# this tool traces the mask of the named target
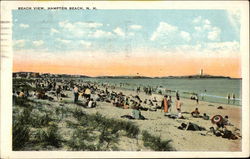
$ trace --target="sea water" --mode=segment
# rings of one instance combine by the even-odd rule
[[[194,93],[198,94],[200,100],[211,102],[228,104],[241,105],[242,93],[242,79],[144,79],[146,78],[140,79],[130,79],[120,78],[116,79],[112,78],[85,78],[81,80],[88,81],[94,81],[104,83],[108,83],[117,87],[122,87],[125,89],[135,90],[138,86],[145,87],[150,87],[154,88],[158,87],[158,91],[161,90],[163,94],[168,94],[174,96],[176,91],[178,91],[181,97],[188,98]],[[235,94],[235,100],[231,97]],[[230,100],[228,100],[228,95],[230,95]],[[165,92],[165,90],[172,90],[170,91]]]

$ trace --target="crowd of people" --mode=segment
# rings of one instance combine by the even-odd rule
[[[174,102],[171,95],[165,95],[160,99],[155,97],[152,93],[153,89],[149,87],[138,87],[135,89],[136,93],[135,95],[129,94],[125,94],[121,91],[115,90],[113,85],[95,82],[84,82],[75,80],[59,79],[53,78],[51,79],[37,79],[25,84],[33,89],[28,89],[20,88],[22,89],[13,90],[13,97],[24,98],[31,97],[39,99],[47,99],[53,101],[54,100],[60,101],[71,96],[69,92],[72,92],[73,96],[72,102],[76,104],[79,103],[83,106],[87,108],[93,108],[98,106],[99,102],[105,102],[109,103],[115,107],[126,109],[131,109],[131,115],[121,115],[122,118],[146,120],[141,111],[155,111],[159,110],[164,113],[162,115],[177,119],[185,119],[182,112],[183,103],[181,100],[180,94],[177,90]],[[201,118],[205,120],[209,120],[211,118],[205,113],[201,114],[197,106],[195,110],[190,113],[192,117],[197,118]],[[221,123],[216,123],[217,128],[212,130],[217,137],[219,128],[226,128],[227,123],[224,121],[229,118],[226,116]],[[192,122],[186,125],[184,123],[180,129],[192,129],[189,127],[196,127]],[[139,94],[142,89],[148,98],[142,99]],[[199,103],[198,100],[198,96],[193,95],[190,100],[196,100],[196,107]],[[175,105],[175,108],[172,106]]]

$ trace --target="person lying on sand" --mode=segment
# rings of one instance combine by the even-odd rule
[[[142,114],[141,116],[141,113],[139,109],[139,107],[135,106],[132,111],[132,116],[134,119],[138,119],[145,120],[145,118]]]
[[[141,110],[148,111],[146,110],[152,111],[156,111],[157,110],[155,106],[154,107],[154,103],[153,105],[147,104],[145,104],[141,102],[140,105],[142,105],[138,108]]]
[[[147,120],[143,115],[142,116],[138,106],[133,106],[132,115],[125,115],[121,116],[121,118],[134,119],[143,120]]]
[[[220,130],[213,128],[215,127],[210,127],[210,129],[205,135],[206,137],[206,135],[211,133],[216,136],[219,137],[226,138],[230,140],[231,138],[231,140],[235,140],[239,138],[238,136],[237,138],[237,134],[236,136],[232,131],[228,130],[224,129],[226,130]]]
[[[205,113],[204,113],[202,117],[204,120],[209,120],[210,117]]]
[[[166,117],[173,119],[177,119],[179,117],[175,114],[168,114],[164,116],[168,116]]]
[[[205,128],[193,123],[189,122],[188,124],[182,123],[181,126],[178,127],[178,129],[183,130],[198,131],[202,131],[207,130]]]

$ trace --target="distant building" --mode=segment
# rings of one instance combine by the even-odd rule
[[[203,69],[201,69],[200,74],[201,78],[203,75]]]

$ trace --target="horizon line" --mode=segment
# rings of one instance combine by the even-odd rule
[[[77,74],[61,73],[57,73],[41,72],[25,71],[14,71],[11,73],[36,73],[43,74],[60,75],[68,75],[75,76],[73,75],[80,76],[86,76],[91,78],[104,77],[139,77],[156,78],[173,77],[182,77],[197,76],[201,76],[199,77],[206,76],[222,77],[229,78],[227,77],[234,79],[242,79],[242,77],[236,77],[220,75],[205,74],[201,75],[197,74],[183,75],[174,75],[158,76],[148,76],[137,74],[139,75],[106,75],[92,76],[84,74]]]

